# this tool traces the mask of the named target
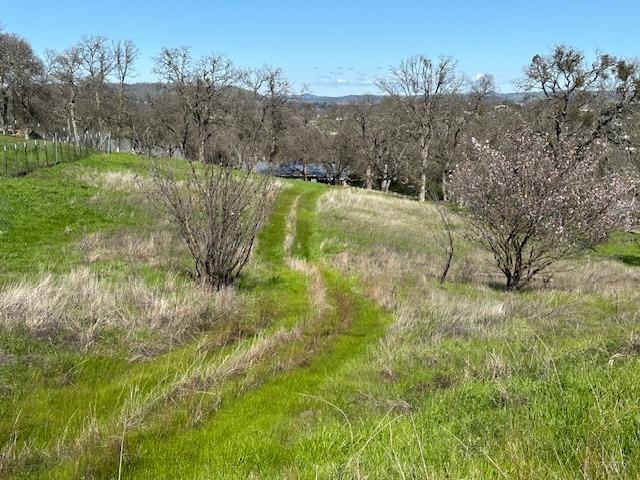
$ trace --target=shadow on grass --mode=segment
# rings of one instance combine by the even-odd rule
[[[627,265],[631,266],[640,267],[640,255],[634,255],[631,254],[627,255],[620,255],[613,257]]]
[[[261,276],[248,274],[249,275],[241,275],[236,285],[239,290],[246,292],[262,289],[277,288],[286,285],[286,282],[282,275],[278,273],[273,273]]]
[[[517,294],[521,294],[544,290],[549,286],[546,283],[542,282],[540,278],[536,277],[531,281],[523,285],[516,289],[509,290],[506,285],[506,281],[489,281],[484,284],[493,291],[498,292]]]
[[[501,282],[492,280],[486,282],[485,285],[493,291],[506,292],[507,290],[505,282]]]

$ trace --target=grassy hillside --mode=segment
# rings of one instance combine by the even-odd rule
[[[436,280],[441,260],[431,238],[440,228],[433,207],[394,197],[300,182],[287,182],[238,287],[212,295],[195,289],[187,273],[191,263],[182,246],[143,194],[147,168],[143,160],[129,155],[96,155],[0,182],[0,478],[634,478],[640,473],[638,441],[640,343],[637,324],[640,247],[633,236],[622,235],[595,253],[565,263],[554,279],[517,294],[502,291],[488,257],[459,238],[450,281],[441,287]]]

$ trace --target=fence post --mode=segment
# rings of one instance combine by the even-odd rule
[[[5,143],[3,146],[3,154],[4,172],[4,176],[6,177],[8,176],[8,172],[7,153],[7,146]]]

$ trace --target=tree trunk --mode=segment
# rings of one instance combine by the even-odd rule
[[[77,124],[75,114],[75,100],[71,100],[69,104],[68,111],[69,109],[69,120],[71,124],[72,132],[69,132],[69,134],[73,133],[74,141],[77,141],[78,137],[77,128]]]
[[[200,139],[198,145],[198,151],[197,158],[199,162],[204,163],[205,161],[205,143],[204,139]]]
[[[98,127],[99,133],[102,139],[102,137],[103,123],[101,111],[101,104],[99,91],[96,87],[95,93],[96,113],[97,113]]]
[[[384,166],[382,182],[381,183],[381,189],[384,193],[388,193],[391,181],[389,177],[388,176],[388,166],[386,163]]]
[[[8,117],[8,106],[9,100],[5,90],[3,88],[1,98],[2,98],[2,102],[0,110],[0,120],[3,131],[7,128],[9,120]]]
[[[453,248],[451,244],[450,244],[447,251],[447,256],[446,261],[440,276],[439,278],[439,282],[441,285],[445,283],[448,273],[450,269],[453,257]]]
[[[424,139],[421,149],[421,170],[420,179],[419,202],[426,202],[427,179],[426,170],[428,165],[429,155],[429,146]]]
[[[373,188],[373,176],[371,166],[372,165],[368,164],[366,169],[365,180],[366,189],[368,190],[372,190]]]
[[[421,173],[420,180],[419,201],[421,202],[425,202],[426,200],[426,181],[427,181],[426,177],[426,173],[424,171]]]
[[[118,139],[121,138],[123,129],[122,120],[123,113],[124,107],[124,86],[123,82],[120,82],[120,85],[118,99],[118,103],[117,126],[117,135]]]
[[[505,274],[507,278],[506,289],[507,291],[511,291],[518,290],[521,286],[521,272],[518,267],[514,267],[513,271]]]
[[[279,148],[277,142],[277,138],[274,136],[273,138],[272,136],[270,148],[268,155],[269,171],[272,172],[275,167],[276,159],[279,152]]]
[[[449,201],[448,200],[447,179],[447,169],[445,168],[442,173],[441,188],[443,200],[445,202]]]

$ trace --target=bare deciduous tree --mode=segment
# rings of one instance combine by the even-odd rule
[[[266,66],[257,71],[251,86],[255,94],[255,99],[259,107],[261,122],[264,126],[265,136],[265,157],[271,169],[274,165],[282,147],[283,134],[287,127],[287,112],[285,107],[290,95],[290,84],[280,68]]]
[[[277,194],[277,189],[269,176],[257,176],[207,162],[190,163],[190,168],[185,180],[180,180],[175,171],[163,166],[158,162],[153,172],[153,188],[146,190],[154,203],[161,206],[182,239],[194,261],[194,277],[207,288],[218,290],[233,283],[238,277],[248,261],[259,230],[266,218]]]
[[[8,125],[10,113],[14,121],[27,125],[33,116],[32,99],[38,83],[42,81],[42,76],[44,71],[42,62],[35,54],[28,42],[14,34],[0,32],[0,126],[5,129]]]
[[[389,77],[378,81],[378,87],[391,98],[397,108],[403,113],[407,123],[406,128],[417,142],[420,150],[419,183],[419,201],[425,201],[427,190],[427,176],[429,163],[433,161],[431,149],[435,129],[443,113],[443,105],[448,96],[457,94],[463,88],[464,80],[456,71],[456,61],[449,57],[441,57],[438,62],[433,62],[430,58],[420,55],[405,59],[399,67],[392,69]]]
[[[633,209],[633,192],[635,179],[621,174],[602,172],[599,157],[592,151],[583,151],[575,141],[565,140],[553,147],[549,146],[547,137],[528,131],[506,134],[497,147],[475,142],[474,147],[454,171],[450,186],[456,200],[468,209],[467,217],[472,239],[492,253],[501,272],[505,275],[507,290],[519,289],[558,261],[573,253],[596,245],[606,239],[613,229],[630,226],[635,216]]]
[[[325,143],[325,135],[318,126],[312,117],[313,110],[310,104],[303,104],[300,114],[292,116],[291,125],[287,132],[285,148],[287,157],[301,166],[299,168],[304,180],[308,180],[309,172],[309,166],[314,163],[319,163],[324,154],[323,147]]]
[[[437,169],[436,173],[441,180],[440,185],[442,197],[446,201],[448,200],[447,183],[446,181],[453,165],[460,155],[460,148],[465,139],[471,123],[477,124],[484,121],[487,99],[494,91],[494,81],[491,75],[481,75],[469,84],[468,94],[459,94],[449,95],[443,100],[444,104],[440,120],[435,126],[433,136],[433,155],[434,163]]]
[[[88,92],[93,99],[94,104],[93,107],[94,126],[100,134],[103,134],[105,127],[105,115],[103,99],[107,91],[107,80],[115,68],[114,54],[107,38],[102,36],[86,36],[81,39],[77,46],[78,53],[84,73],[84,79]]]
[[[357,155],[355,143],[351,137],[354,132],[345,120],[340,120],[337,126],[337,130],[329,133],[322,133],[319,144],[322,163],[325,169],[328,181],[336,186],[342,182],[347,182],[350,173],[353,169]]]
[[[353,105],[350,112],[356,132],[357,148],[360,159],[363,164],[365,188],[371,190],[373,186],[374,177],[378,172],[380,175],[381,190],[387,191],[390,184],[389,166],[391,153],[390,145],[394,137],[395,126],[392,121],[390,113],[371,97],[366,97],[363,101]]]
[[[448,275],[453,259],[455,251],[454,230],[454,223],[449,211],[441,202],[437,194],[431,193],[431,198],[434,203],[442,229],[442,233],[433,235],[434,240],[443,254],[444,260],[441,272],[439,278],[439,283],[444,284]]]
[[[255,163],[258,159],[266,161],[270,169],[274,167],[277,159],[284,146],[285,132],[289,123],[288,112],[286,107],[290,94],[290,85],[280,68],[265,66],[259,69],[244,72],[242,83],[246,91],[236,95],[233,102],[235,107],[231,116],[236,138],[234,148],[239,164]]]
[[[55,86],[61,89],[65,105],[67,130],[77,142],[78,137],[78,131],[76,109],[76,104],[82,79],[82,61],[78,47],[72,47],[60,53],[48,51],[48,69]]]
[[[196,142],[197,159],[204,163],[207,143],[221,127],[228,123],[227,116],[230,110],[229,99],[234,88],[239,86],[245,73],[233,66],[232,61],[223,55],[216,54],[204,57],[194,62],[188,48],[165,48],[155,60],[156,65],[155,70],[177,95],[189,114],[197,138]]]
[[[123,132],[124,122],[125,105],[127,100],[126,93],[126,83],[132,73],[133,67],[139,53],[137,48],[132,40],[127,39],[123,41],[118,41],[113,45],[114,67],[118,83],[118,101],[116,121],[117,132],[116,133],[117,138],[121,138]]]

